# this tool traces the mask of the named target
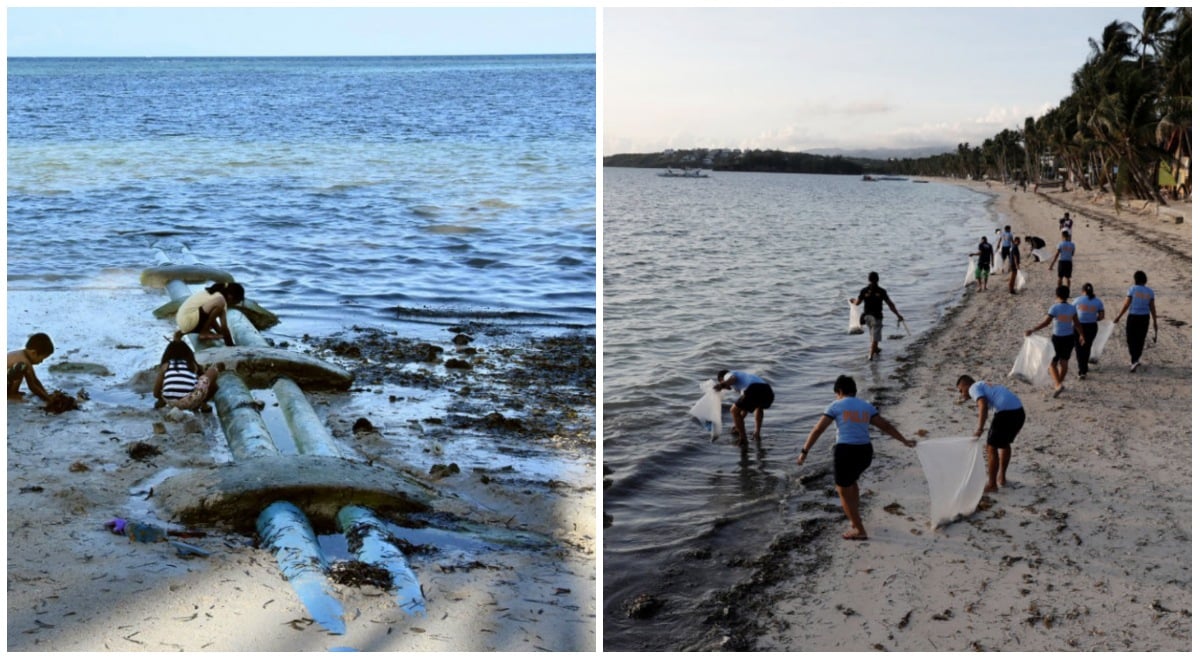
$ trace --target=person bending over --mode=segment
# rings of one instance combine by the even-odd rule
[[[825,410],[810,433],[796,461],[798,465],[803,465],[809,452],[830,424],[837,424],[837,437],[833,453],[835,484],[844,511],[851,524],[851,529],[843,534],[845,540],[866,540],[868,536],[861,518],[858,478],[871,463],[873,456],[873,447],[870,440],[869,427],[873,425],[910,448],[916,446],[916,442],[908,440],[892,424],[882,417],[873,405],[857,397],[856,382],[850,376],[840,375],[834,383],[835,400]]]
[[[740,393],[740,398],[730,407],[734,423],[733,433],[737,436],[739,443],[746,443],[745,417],[752,412],[755,419],[755,429],[753,437],[756,442],[761,441],[761,430],[765,410],[771,407],[774,400],[773,389],[763,378],[747,372],[722,370],[717,373],[717,383],[714,388],[718,391],[725,389],[734,389]]]

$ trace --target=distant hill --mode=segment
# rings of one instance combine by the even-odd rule
[[[956,145],[934,146],[900,149],[856,149],[852,150],[833,148],[812,149],[807,152],[818,155],[833,156],[842,156],[850,158],[876,160],[905,159],[905,158],[916,159],[956,152]]]
[[[775,172],[861,175],[865,172],[862,164],[840,156],[830,156],[771,150],[694,149],[690,150],[670,150],[654,153],[632,154],[617,154],[604,157],[603,164],[610,167],[673,168],[700,168],[727,171]]]
[[[696,168],[720,171],[772,172],[789,173],[856,175],[864,174],[946,176],[954,171],[946,159],[957,160],[956,147],[931,147],[909,149],[877,149],[840,151],[836,149],[816,150],[824,153],[788,152],[773,150],[710,149],[673,149],[652,153],[615,154],[604,157],[603,164],[607,167],[654,168]]]

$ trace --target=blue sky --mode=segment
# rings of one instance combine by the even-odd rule
[[[603,14],[603,153],[655,152],[666,148],[715,147],[801,151],[829,148],[908,148],[968,142],[973,145],[1046,112],[1070,93],[1071,77],[1089,55],[1088,38],[1099,40],[1106,25],[1116,19],[1140,25],[1141,8],[1042,8],[655,9],[607,8]]]
[[[416,7],[362,8],[282,7],[266,8],[175,8],[169,7],[99,8],[7,8],[8,57],[81,56],[177,56],[436,55],[596,53],[596,11],[589,7],[549,8],[420,8]]]

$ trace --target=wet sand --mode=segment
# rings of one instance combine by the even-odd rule
[[[215,416],[154,410],[142,372],[156,364],[171,326],[149,313],[165,300],[162,293],[111,280],[73,291],[8,291],[9,348],[33,331],[46,330],[55,339],[56,351],[37,371],[47,389],[89,394],[77,410],[51,415],[31,396],[7,403],[8,651],[474,651],[591,650],[595,648],[596,552],[594,390],[579,389],[570,400],[523,411],[509,408],[515,384],[501,376],[527,369],[537,344],[515,337],[477,338],[474,352],[462,352],[448,331],[436,362],[369,364],[371,353],[354,358],[323,352],[322,357],[371,374],[348,393],[311,397],[339,444],[356,459],[423,479],[439,492],[434,508],[495,529],[527,532],[549,540],[549,547],[444,542],[408,557],[426,596],[427,615],[406,617],[386,590],[373,586],[336,586],[348,623],[346,635],[332,635],[313,622],[268,551],[256,548],[253,536],[214,527],[187,541],[211,553],[208,557],[181,557],[166,543],[135,543],[104,528],[111,518],[151,519],[155,514],[153,486],[166,473],[203,468],[229,460]],[[572,345],[579,377],[594,379],[594,344]],[[464,365],[446,367],[457,352]]]
[[[995,195],[994,208],[1018,236],[1037,235],[1054,247],[1063,210],[1073,212],[1077,253],[1072,299],[1085,281],[1093,283],[1111,321],[1120,310],[1135,270],[1144,270],[1157,297],[1158,343],[1147,343],[1140,370],[1131,374],[1123,327],[1118,327],[1085,381],[1077,379],[1074,359],[1061,396],[1008,376],[1026,330],[1039,323],[1052,303],[1056,273],[1024,256],[1028,287],[1018,295],[1010,295],[1004,282],[993,278],[986,293],[968,292],[966,299],[909,357],[914,367],[901,370],[902,400],[880,411],[911,439],[970,435],[976,412],[969,404],[956,405],[955,379],[964,373],[1005,383],[1022,399],[1029,417],[1014,446],[1008,485],[983,498],[977,513],[931,531],[927,484],[915,453],[888,438],[877,438],[875,461],[860,481],[868,541],[843,541],[844,517],[833,514],[814,538],[799,529],[781,533],[780,539],[799,534],[806,542],[769,554],[770,576],[734,589],[739,597],[709,647],[785,651],[1189,651],[1191,647],[1192,474],[1191,469],[1191,205],[1179,204],[1160,209],[1138,202],[1115,211],[1111,199],[1081,191],[1024,193],[997,185],[965,184]],[[979,237],[961,236],[951,248],[970,253]],[[829,488],[831,511],[838,500]]]

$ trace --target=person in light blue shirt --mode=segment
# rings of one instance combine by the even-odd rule
[[[1076,308],[1083,337],[1076,351],[1079,379],[1086,379],[1091,352],[1098,330],[1098,322],[1104,319],[1105,313],[1103,302],[1095,296],[1094,289],[1091,283],[1085,283],[1082,288],[1083,294],[1073,301]]]
[[[1056,262],[1058,262],[1058,284],[1067,286],[1069,289],[1073,266],[1073,258],[1075,255],[1076,246],[1071,240],[1071,236],[1069,231],[1065,230],[1062,233],[1062,240],[1059,244],[1055,254],[1050,263],[1050,269],[1053,270]]]
[[[1119,323],[1121,318],[1128,310],[1129,316],[1126,328],[1127,343],[1131,362],[1130,372],[1136,371],[1140,365],[1140,361],[1151,320],[1154,328],[1154,340],[1156,344],[1158,331],[1154,291],[1147,286],[1148,279],[1145,273],[1139,270],[1134,273],[1134,285],[1130,288],[1123,306],[1113,322]]]
[[[995,411],[987,439],[988,482],[984,492],[995,492],[1007,483],[1006,474],[1011,457],[1011,445],[1024,425],[1025,415],[1022,402],[1016,395],[1002,385],[974,380],[970,375],[961,375],[955,385],[960,393],[959,404],[969,399],[977,401],[978,423],[974,435],[977,439],[982,435],[989,409]]]
[[[740,397],[731,407],[731,412],[734,422],[733,432],[740,443],[745,444],[747,440],[745,425],[745,416],[753,411],[755,418],[754,441],[761,441],[761,429],[765,410],[773,404],[774,398],[773,388],[759,376],[746,372],[722,370],[717,373],[717,383],[714,389],[718,391],[725,389],[734,389],[740,393]]]
[[[1010,224],[1005,226],[999,237],[1000,256],[1001,262],[1008,262],[1010,259],[1010,253],[1014,246],[1014,236]]]
[[[1053,333],[1051,338],[1055,353],[1049,368],[1055,388],[1052,396],[1057,397],[1064,391],[1063,382],[1068,371],[1071,354],[1075,345],[1084,341],[1075,306],[1067,301],[1070,294],[1068,286],[1059,285],[1056,289],[1057,302],[1048,309],[1047,315],[1039,325],[1025,332],[1026,337],[1053,323]]]
[[[860,516],[858,478],[872,462],[873,448],[870,441],[869,428],[875,426],[909,447],[915,447],[916,443],[905,438],[892,424],[882,417],[872,404],[857,398],[856,382],[849,376],[841,375],[835,380],[834,389],[836,400],[827,407],[810,433],[797,459],[797,465],[803,465],[810,450],[831,423],[837,425],[837,440],[834,446],[834,467],[835,485],[845,513],[851,524],[851,529],[843,534],[845,540],[866,540],[868,536]]]

